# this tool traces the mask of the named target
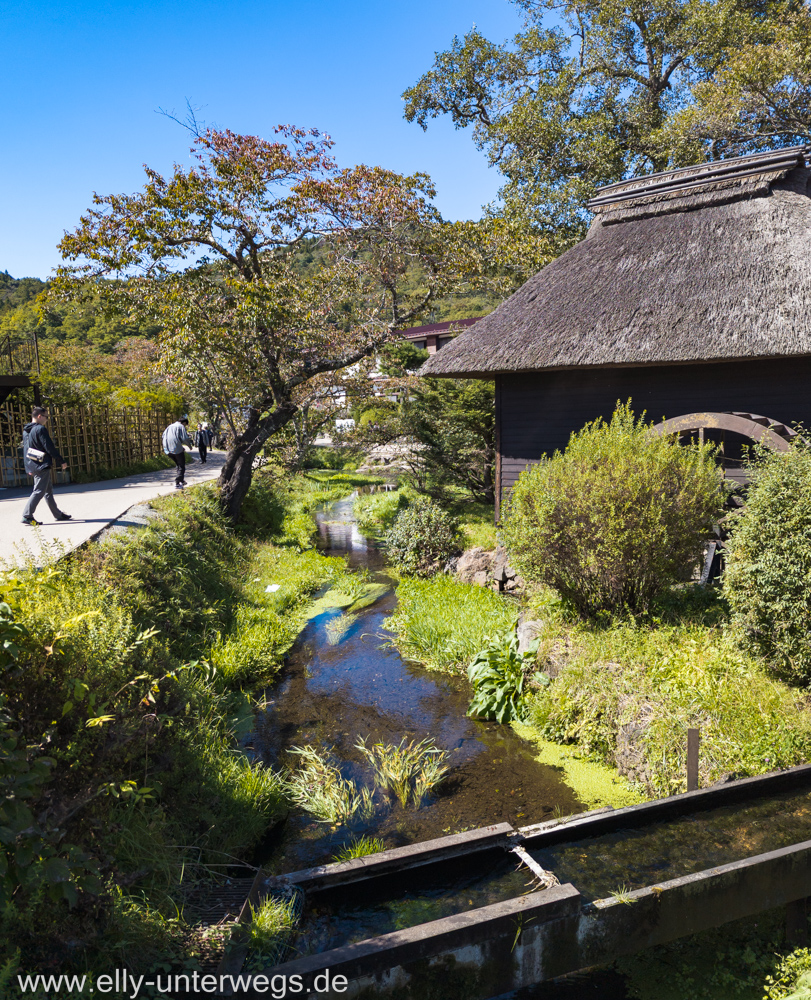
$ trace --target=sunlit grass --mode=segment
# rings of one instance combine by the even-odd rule
[[[333,855],[334,861],[339,862],[344,862],[385,851],[385,845],[384,841],[378,838],[367,835],[362,836],[353,838]]]
[[[513,627],[519,611],[516,601],[493,591],[460,582],[444,574],[438,574],[426,580],[407,578],[402,580],[397,589],[398,605],[393,615],[386,622],[386,627],[395,633],[397,646],[403,655],[435,669],[460,673],[483,647],[487,636],[506,631]]]

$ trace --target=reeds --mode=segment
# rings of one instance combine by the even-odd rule
[[[449,751],[438,749],[429,737],[417,742],[403,738],[398,745],[377,743],[368,746],[363,738],[355,746],[367,759],[374,771],[377,787],[393,794],[404,808],[411,802],[418,809],[427,796],[442,780],[451,768],[445,764]]]
[[[354,820],[366,821],[374,815],[373,792],[366,787],[359,789],[354,781],[343,777],[331,751],[320,752],[311,746],[291,747],[289,752],[298,756],[302,763],[290,774],[287,784],[287,791],[294,803],[320,820],[334,825],[348,824]]]
[[[334,861],[339,862],[344,862],[363,857],[372,854],[383,852],[385,849],[385,842],[379,838],[366,835],[359,837],[355,837],[334,854]]]

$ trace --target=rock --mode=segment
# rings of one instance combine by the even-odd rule
[[[456,575],[462,582],[473,583],[485,587],[492,573],[494,554],[480,547],[474,547],[467,550],[460,556],[456,566]]]
[[[648,702],[644,702],[635,709],[637,713],[633,719],[619,726],[615,756],[615,762],[619,772],[630,780],[650,788],[650,775],[644,761],[643,738],[649,726],[653,712],[653,706]],[[620,697],[618,708],[621,716],[630,701],[628,695]]]
[[[510,575],[511,571],[508,562],[506,550],[503,546],[499,546],[495,549],[493,564],[492,576],[495,581],[499,583],[503,583],[510,579]],[[515,576],[514,571],[511,576]]]
[[[543,622],[538,620],[531,620],[529,621],[520,621],[517,627],[518,649],[519,653],[527,652],[530,646],[539,636],[543,627]]]

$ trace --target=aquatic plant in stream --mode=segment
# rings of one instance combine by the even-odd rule
[[[349,823],[354,819],[369,820],[374,813],[373,792],[366,788],[359,789],[354,781],[343,777],[331,752],[320,753],[312,746],[291,747],[289,752],[298,756],[302,762],[290,775],[287,784],[287,791],[294,803],[320,820],[334,825]]]
[[[417,742],[413,740],[406,742],[405,736],[398,745],[377,743],[367,747],[365,739],[360,739],[356,747],[367,759],[374,771],[377,785],[384,790],[393,793],[403,807],[407,806],[410,800],[417,809],[427,796],[442,780],[450,769],[446,763],[448,751],[437,748],[429,737]]]
[[[354,837],[333,855],[334,861],[339,862],[346,862],[354,859],[385,851],[385,844],[383,840],[368,835],[364,835],[359,837]]]
[[[353,614],[346,613],[331,619],[325,625],[326,638],[329,645],[338,645],[357,620],[358,616]]]

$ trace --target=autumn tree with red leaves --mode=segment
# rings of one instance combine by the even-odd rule
[[[161,325],[161,363],[177,384],[193,397],[210,401],[224,413],[234,438],[219,480],[223,503],[235,521],[251,481],[254,460],[268,439],[286,425],[332,372],[339,381],[388,341],[395,330],[413,324],[433,301],[465,280],[472,259],[432,207],[433,187],[426,174],[405,176],[377,167],[339,168],[331,154],[332,140],[316,131],[281,125],[274,141],[215,129],[195,130],[190,167],[176,166],[168,179],[146,166],[147,183],[136,195],[94,196],[94,205],[59,245],[67,263],[59,269],[54,292],[64,297],[79,297],[90,287],[102,295],[109,307]],[[319,266],[302,270],[298,250],[311,238],[319,239]]]

